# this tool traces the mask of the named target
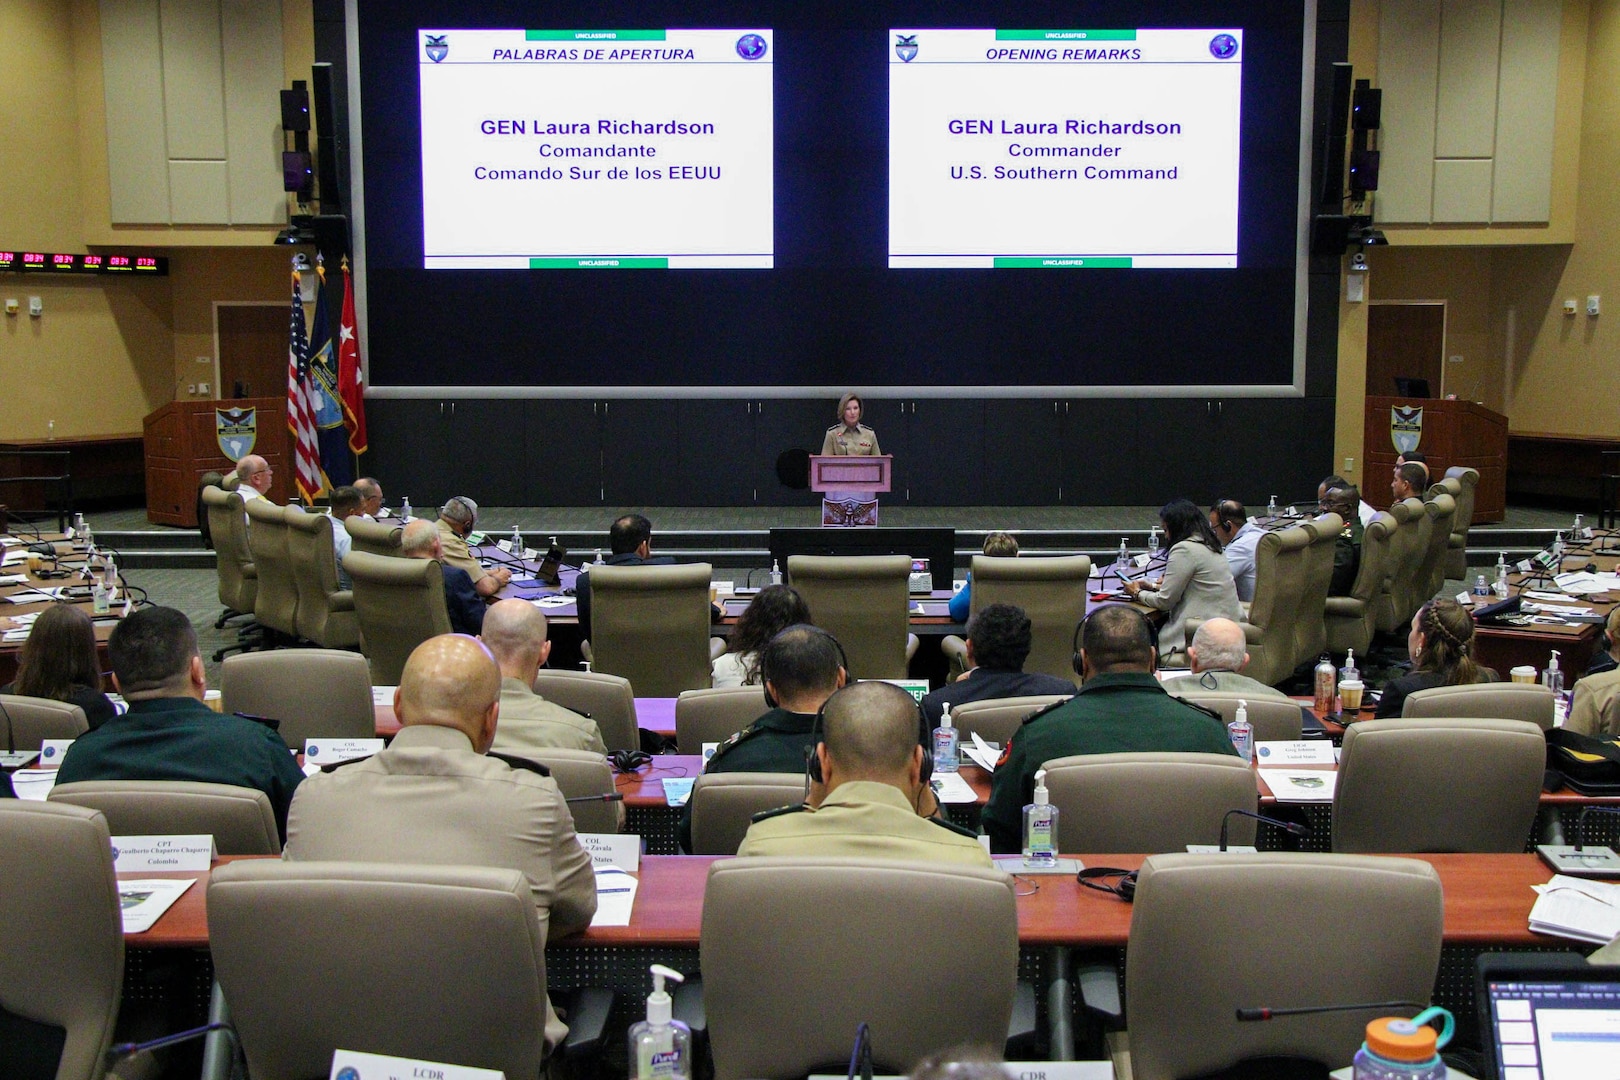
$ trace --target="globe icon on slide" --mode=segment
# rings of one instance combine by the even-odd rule
[[[1221,33],[1212,38],[1209,47],[1211,53],[1216,59],[1231,59],[1238,51],[1238,43],[1234,36],[1226,33]]]
[[[736,50],[739,56],[746,60],[757,60],[763,57],[767,50],[767,43],[761,35],[754,33],[748,33],[739,38],[736,45]]]

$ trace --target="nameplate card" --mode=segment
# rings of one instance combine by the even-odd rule
[[[1106,1060],[1090,1060],[1066,1062],[1043,1062],[1026,1061],[1002,1063],[999,1067],[1010,1080],[1114,1080],[1113,1062]],[[845,1074],[811,1074],[807,1080],[845,1080]],[[872,1080],[905,1080],[901,1076],[874,1074]]]
[[[594,868],[611,867],[630,873],[638,872],[641,849],[641,838],[634,834],[598,834],[578,833],[577,837],[582,847],[590,855]]]
[[[909,693],[919,703],[930,691],[930,685],[928,680],[896,679],[876,680],[890,683]]]
[[[399,688],[395,685],[372,685],[372,695],[374,707],[381,706],[392,708],[394,701],[395,692]]]
[[[701,744],[701,756],[704,770],[706,771],[709,762],[715,754],[719,746],[719,742],[705,742]]]
[[[75,740],[51,739],[42,740],[39,767],[51,769],[59,767],[68,749]]]
[[[1245,853],[1250,854],[1258,852],[1255,846],[1228,844],[1224,850],[1217,844],[1190,844],[1185,846],[1188,853],[1214,854]]]
[[[329,1080],[506,1080],[504,1073],[500,1071],[349,1051],[339,1049],[334,1052]]]
[[[313,738],[305,740],[305,765],[325,766],[349,760],[371,756],[384,749],[384,740],[380,738],[338,739],[322,739]]]
[[[116,872],[169,871],[188,872],[209,870],[216,856],[214,838],[209,834],[144,836],[115,836],[111,839]]]
[[[1260,741],[1255,744],[1255,757],[1259,764],[1289,766],[1307,764],[1335,765],[1334,748],[1330,742],[1323,740],[1301,740],[1297,741]]]

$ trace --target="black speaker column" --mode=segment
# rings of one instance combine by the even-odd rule
[[[340,214],[344,212],[338,175],[339,140],[337,136],[332,81],[332,64],[322,62],[312,66],[313,100],[317,138],[316,168],[322,214]]]

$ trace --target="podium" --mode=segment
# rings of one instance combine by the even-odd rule
[[[235,460],[225,454],[226,438],[240,448],[237,458],[249,452],[263,457],[275,472],[268,496],[276,504],[287,504],[292,484],[285,397],[225,400],[176,400],[144,418],[144,446],[148,520],[152,523],[196,527],[197,484],[206,471],[231,472],[235,467]]]
[[[1448,399],[1368,396],[1365,401],[1363,497],[1372,506],[1386,510],[1391,502],[1390,479],[1397,454],[1397,436],[1427,457],[1431,484],[1444,476],[1446,469],[1454,466],[1475,468],[1480,477],[1475,493],[1473,524],[1502,521],[1505,515],[1508,434],[1506,417],[1474,402]]]
[[[811,455],[810,460],[810,489],[823,494],[823,527],[877,526],[878,522],[878,501],[874,495],[891,490],[892,455],[855,456]]]

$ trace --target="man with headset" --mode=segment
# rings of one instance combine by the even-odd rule
[[[443,549],[441,561],[464,571],[469,576],[478,595],[485,597],[493,596],[512,579],[509,568],[502,567],[486,570],[471,553],[467,541],[477,524],[478,508],[476,502],[465,496],[455,496],[448,500],[441,509],[436,525]]]
[[[1568,730],[1589,735],[1620,735],[1620,671],[1611,660],[1605,667],[1596,661],[1575,684],[1568,718],[1564,726]],[[1609,614],[1603,636],[1604,658],[1613,657],[1616,637],[1620,634],[1620,607],[1616,607]]]
[[[807,764],[808,779],[823,792],[819,801],[758,815],[741,845],[737,855],[821,855],[940,861],[987,867],[994,864],[972,833],[925,814],[932,758],[918,740],[918,706],[908,693],[886,682],[866,682],[848,686],[832,695],[821,711],[821,735]]]
[[[1091,613],[1077,628],[1074,664],[1084,683],[1073,697],[1028,718],[1004,749],[992,778],[992,791],[982,819],[995,853],[1019,852],[1022,807],[1033,800],[1034,773],[1050,760],[1073,755],[1130,752],[1195,752],[1236,755],[1219,715],[1167,694],[1154,676],[1158,649],[1150,623],[1141,612],[1123,605],[1107,605]]]

